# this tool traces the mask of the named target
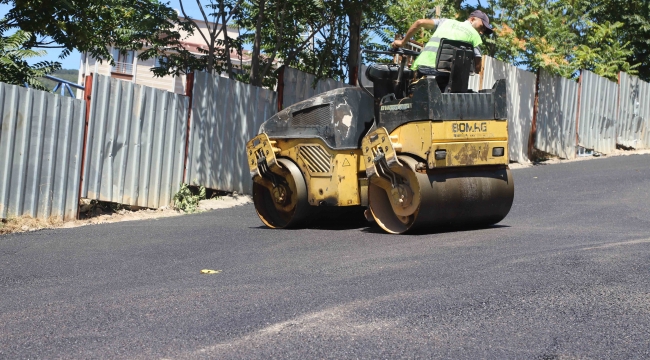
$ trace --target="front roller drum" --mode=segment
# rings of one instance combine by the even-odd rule
[[[511,170],[505,165],[477,167],[463,167],[423,170],[416,171],[417,161],[409,156],[399,156],[401,166],[397,169],[393,168],[403,181],[399,187],[388,188],[385,183],[371,179],[368,190],[369,206],[372,214],[379,226],[390,233],[400,234],[409,231],[425,232],[448,228],[475,228],[488,226],[502,221],[510,210],[514,196],[514,188]]]
[[[253,201],[258,215],[264,224],[271,228],[291,228],[300,227],[308,217],[310,212],[310,207],[307,197],[307,189],[305,180],[300,170],[290,159],[278,158],[277,161],[280,166],[273,167],[273,181],[258,175],[253,178]]]

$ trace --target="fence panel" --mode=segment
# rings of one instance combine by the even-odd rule
[[[637,77],[620,72],[620,90],[617,135],[617,144],[637,149],[643,149],[650,148],[650,84],[641,80]]]
[[[82,197],[91,199],[152,208],[156,208],[168,205],[180,187],[183,175],[189,99],[185,96],[96,74],[93,81]]]
[[[81,156],[83,146],[85,105],[83,101],[46,92],[0,83],[0,171],[0,218],[4,218],[27,215],[36,218],[66,220],[76,219],[78,209]]]
[[[605,154],[610,153],[615,150],[616,144],[616,124],[618,93],[618,84],[597,75],[587,70],[583,70],[580,91],[580,103],[579,108],[578,131],[579,145]]]
[[[470,75],[469,79],[468,88],[476,92],[478,92],[480,89],[480,75],[478,74],[472,74],[474,75]]]
[[[252,186],[245,150],[246,143],[257,134],[260,126],[264,121],[276,113],[277,96],[275,92],[217,76],[213,76],[203,72],[196,72],[193,95],[188,165],[186,182],[214,189],[250,194]],[[285,85],[285,89],[292,88]]]
[[[483,84],[483,89],[487,89],[492,88],[496,80],[505,78],[507,82],[507,103],[508,115],[509,153],[510,161],[524,163],[528,163],[528,141],[530,134],[534,109],[534,101],[536,82],[536,74],[522,70],[503,62],[486,56],[484,67]]]
[[[348,86],[350,85],[331,79],[324,79],[317,82],[315,89],[312,85],[315,79],[314,75],[306,73],[296,69],[286,67],[284,71],[284,90],[282,107],[285,108],[293,104],[312,97],[315,95],[331,90]]]
[[[538,98],[537,131],[535,147],[543,151],[565,159],[572,159],[576,157],[576,120],[578,83],[565,78],[553,75],[541,69]]]

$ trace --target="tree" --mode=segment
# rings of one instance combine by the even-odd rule
[[[589,27],[584,43],[579,45],[574,48],[574,57],[572,62],[572,66],[577,69],[588,69],[599,75],[607,78],[613,81],[617,81],[618,73],[622,71],[632,74],[637,74],[637,69],[641,64],[632,65],[627,61],[634,53],[628,42],[623,43],[618,34],[619,30],[624,26],[620,21],[612,24],[607,21],[602,24],[588,23]]]
[[[631,50],[630,54],[626,56],[627,63],[634,65],[639,64],[636,69],[640,78],[646,81],[650,81],[650,24],[648,20],[650,17],[650,2],[646,0],[597,0],[588,2],[589,14],[588,19],[595,24],[603,24],[609,22],[612,26],[616,23],[622,23],[623,25],[615,29],[620,44],[627,44],[625,48]]]
[[[543,68],[553,73],[568,77],[573,76],[577,70],[571,62],[575,46],[580,44],[582,40],[579,30],[583,25],[579,13],[579,8],[570,5],[568,1],[560,0],[488,0],[488,6],[484,11],[491,17],[491,22],[495,28],[495,36],[486,39],[487,54],[496,58],[533,71]]]
[[[242,41],[253,45],[250,74],[248,78],[251,84],[259,86],[263,84],[270,87],[275,81],[276,75],[270,71],[277,58],[286,65],[297,66],[304,63],[314,64],[313,54],[318,53],[316,45],[320,42],[316,37],[328,38],[327,30],[333,23],[339,11],[328,3],[317,1],[291,0],[251,0],[244,5],[244,12],[237,22],[240,27],[248,31],[242,35]]]
[[[362,24],[369,25],[373,23],[381,23],[382,19],[385,19],[385,6],[388,2],[384,0],[344,0],[343,3],[348,20],[349,32],[349,50],[347,56],[347,63],[349,84],[354,85],[357,83],[359,58],[363,36],[362,31]]]
[[[166,4],[162,4],[155,0],[0,0],[1,4],[13,6],[4,19],[0,21],[0,26],[6,30],[20,29],[31,35],[22,46],[26,49],[40,48],[44,49],[53,48],[63,49],[61,57],[68,56],[73,49],[85,52],[98,59],[106,59],[112,63],[113,59],[107,48],[108,43],[123,50],[139,50],[161,38],[175,36],[174,21],[177,17],[175,11]]]
[[[43,56],[45,51],[38,51],[24,48],[23,44],[31,38],[32,34],[20,30],[9,36],[4,36],[0,37],[0,82],[16,85],[22,85],[26,84],[30,87],[42,90],[46,90],[45,86],[37,79],[60,69],[60,64],[55,62],[40,62],[30,66],[25,59]]]
[[[592,20],[597,9],[590,0],[488,0],[488,7],[484,10],[492,15],[496,37],[487,38],[488,54],[500,59],[533,71],[542,68],[553,73],[570,78],[577,76],[579,69],[586,69],[615,81],[619,71],[626,71],[632,74],[636,74],[635,65],[629,61],[632,53],[628,42],[621,35],[621,30],[626,27],[622,22],[606,22],[599,23]],[[607,2],[612,0],[601,0]]]
[[[431,18],[436,14],[436,8],[440,9],[440,18],[455,18],[461,14],[460,2],[456,7],[456,1],[440,0],[435,1],[421,0],[396,0],[388,7],[387,12],[390,23],[389,36],[393,39],[395,34],[403,35],[416,20],[420,19]],[[422,31],[414,36],[413,40],[419,43],[426,43],[433,33],[423,28]]]

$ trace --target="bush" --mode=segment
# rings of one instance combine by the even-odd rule
[[[206,199],[206,189],[202,186],[198,188],[198,194],[195,194],[192,190],[187,184],[183,183],[180,188],[178,192],[174,195],[173,199],[174,203],[174,208],[181,210],[187,213],[193,213],[197,211],[198,205],[200,200]]]

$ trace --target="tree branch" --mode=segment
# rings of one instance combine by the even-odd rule
[[[208,39],[205,36],[194,20],[189,17],[186,13],[183,6],[183,0],[179,0],[180,8],[181,6],[181,11],[183,14],[186,20],[190,22],[199,32],[200,34],[203,38],[207,45],[209,43]],[[196,0],[198,1],[200,0]]]
[[[204,11],[201,3],[200,0],[196,0],[196,2],[203,17],[205,22],[208,33],[212,33],[211,32],[209,24],[209,21]],[[215,23],[215,27],[216,29],[216,25]],[[182,0],[181,1],[182,3]]]
[[[280,18],[280,25],[279,27],[280,31],[277,37],[275,46],[271,56],[270,57],[268,62],[264,68],[260,76],[263,79],[266,75],[272,64],[275,59],[278,50],[282,42],[282,38],[284,29],[284,21],[286,14],[286,8],[288,1],[284,1],[283,7],[281,11],[282,15]],[[275,18],[277,19],[279,15],[279,10],[278,8],[280,4],[276,3],[276,14]],[[273,21],[277,24],[275,20]]]

